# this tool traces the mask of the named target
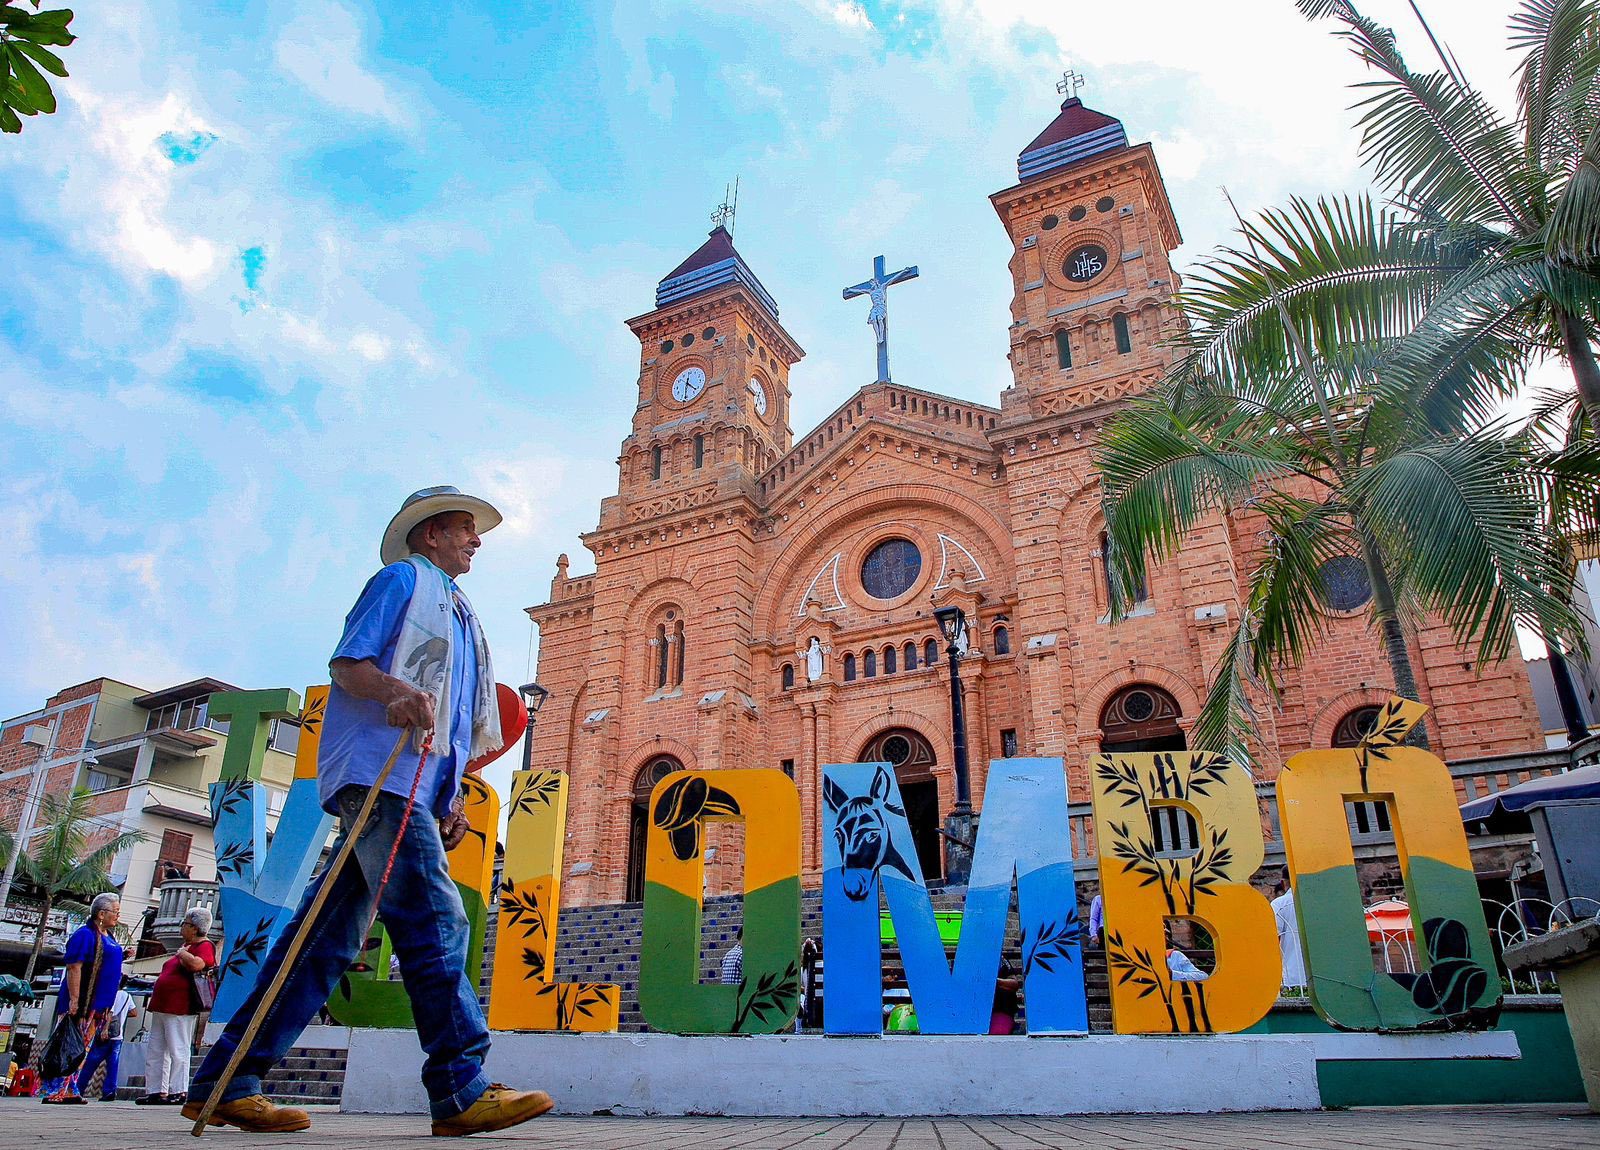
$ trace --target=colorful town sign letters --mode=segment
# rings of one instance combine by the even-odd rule
[[[1448,770],[1429,752],[1399,744],[1425,709],[1394,698],[1360,747],[1296,754],[1278,779],[1278,797],[1313,1005],[1333,1026],[1359,1030],[1453,1029],[1492,1026],[1500,1008],[1499,983]],[[986,1033],[1014,890],[1020,926],[1024,996],[1031,1035],[1087,1031],[1082,949],[1062,759],[1014,758],[991,762],[961,929],[952,964],[941,938],[893,770],[887,763],[836,764],[822,768],[823,912],[827,1034],[878,1034],[883,1026],[879,888],[886,898],[922,1033]],[[1257,793],[1251,774],[1214,754],[1186,751],[1095,756],[1090,773],[1114,1025],[1124,1035],[1243,1031],[1264,1017],[1279,992],[1279,950],[1271,906],[1248,882],[1265,857]],[[779,770],[676,771],[657,783],[650,800],[638,1002],[652,1028],[684,1034],[772,1034],[790,1028],[799,1007],[801,808],[796,784]],[[212,696],[211,712],[234,722],[221,779],[212,792],[225,938],[216,1018],[231,1016],[299,897],[333,825],[317,804],[315,761],[326,687],[309,689],[294,782],[270,842],[260,773],[269,721],[296,713],[293,691],[237,692]],[[513,775],[489,1015],[494,1030],[615,1031],[622,998],[617,985],[554,980],[568,780],[560,771],[530,770]],[[1387,803],[1425,966],[1416,973],[1384,973],[1372,964],[1345,810],[1353,800]],[[706,985],[699,976],[707,824],[735,820],[745,824],[743,982]],[[492,886],[498,797],[470,774],[465,783],[471,832],[449,859],[472,926],[468,970],[479,970]],[[329,1012],[348,1025],[409,1027],[412,1014],[401,983],[389,979],[387,941],[380,929],[330,999]],[[1169,941],[1173,925],[1211,940],[1215,969],[1199,971]]]

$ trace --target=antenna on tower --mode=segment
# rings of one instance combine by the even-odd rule
[[[739,180],[737,176],[732,185],[725,185],[725,193],[724,200],[711,215],[711,219],[714,225],[726,228],[731,238],[733,234],[736,220]]]

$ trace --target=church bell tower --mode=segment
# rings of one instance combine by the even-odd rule
[[[1014,283],[1009,348],[1014,384],[1002,396],[1003,423],[1014,423],[1090,406],[1146,388],[1158,380],[1173,357],[1161,342],[1170,335],[1170,298],[1178,283],[1168,257],[1182,239],[1150,144],[1130,145],[1121,121],[1089,108],[1073,94],[1062,104],[1059,115],[1018,155],[1018,183],[990,198],[1014,245],[1010,265]]]
[[[680,510],[722,498],[748,486],[791,446],[789,372],[805,353],[779,323],[777,304],[734,247],[730,232],[720,223],[700,247],[657,285],[655,310],[627,322],[640,342],[638,400],[630,434],[622,445],[620,504]]]

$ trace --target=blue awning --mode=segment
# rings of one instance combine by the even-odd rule
[[[1487,821],[1501,813],[1518,813],[1539,802],[1600,797],[1600,765],[1592,765],[1555,775],[1535,779],[1493,794],[1474,799],[1460,807],[1464,823]]]

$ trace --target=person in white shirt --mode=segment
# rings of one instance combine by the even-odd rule
[[[1286,868],[1278,883],[1279,895],[1270,901],[1275,919],[1282,962],[1281,986],[1286,987],[1305,987],[1307,983],[1293,891]]]

